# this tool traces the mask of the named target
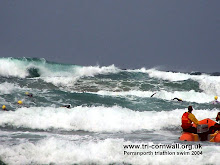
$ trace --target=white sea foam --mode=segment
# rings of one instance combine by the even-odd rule
[[[28,73],[25,68],[27,67],[23,64],[23,62],[11,60],[12,59],[0,59],[0,75],[8,77],[9,76],[19,77],[23,78],[29,75],[28,74]]]
[[[173,81],[182,81],[198,77],[202,77],[205,75],[191,75],[187,73],[175,72],[168,71],[170,72],[164,71],[160,71],[156,69],[152,68],[153,69],[149,69],[141,68],[142,69],[130,70],[127,71],[131,72],[139,72],[146,73],[150,76],[148,77],[156,78],[164,80]]]
[[[99,74],[103,74],[116,73],[120,71],[120,69],[119,69],[113,65],[109,65],[111,66],[106,66],[108,67],[104,66],[102,67],[98,66],[94,66],[80,67],[76,69],[76,74],[82,77],[83,76],[93,76]]]
[[[204,76],[203,78],[197,79],[199,81],[200,87],[204,92],[213,96],[217,95],[220,96],[220,76]]]
[[[40,75],[39,79],[40,78],[49,83],[51,83],[57,86],[74,86],[74,83],[80,78],[86,76],[94,76],[99,74],[103,74],[116,73],[120,71],[120,69],[119,69],[113,65],[100,67],[101,66],[84,66],[84,67],[73,65],[65,65],[52,63],[48,63],[41,61],[28,61],[24,59],[2,58],[0,60],[0,76],[10,77],[10,76],[22,78],[29,76],[29,69],[32,68],[36,69]]]
[[[133,70],[133,72],[137,72],[148,73],[149,75],[149,77],[156,78],[164,80],[173,81],[182,81],[190,79],[194,80],[199,82],[200,86],[201,89],[206,93],[213,96],[216,95],[220,95],[220,76],[211,76],[206,74],[198,75],[192,75],[185,73],[177,73],[171,72],[159,71],[155,69],[147,69],[143,68],[141,69]],[[132,71],[131,69],[130,71]]]
[[[179,98],[180,98],[184,101],[202,103],[208,103],[212,101],[213,99],[212,95],[209,95],[205,93],[195,92],[194,90],[186,91],[179,91],[169,92],[164,90],[158,91],[153,91],[155,92],[149,91],[140,91],[134,90],[122,92],[104,91],[103,90],[96,92],[94,92],[92,93],[106,96],[121,97],[135,96],[140,97],[150,97],[153,93],[157,93],[152,97],[167,100],[171,100],[176,97]]]
[[[80,78],[82,77],[89,76],[91,77],[99,74],[103,74],[116,73],[120,71],[118,68],[113,65],[105,67],[96,66],[80,67],[76,67],[72,68],[72,71],[67,72],[69,73],[63,74],[62,73],[59,75],[50,74],[41,78],[43,79],[43,80],[47,82],[52,83],[55,85],[66,86],[73,86],[76,81]]]
[[[17,85],[11,83],[5,82],[1,84],[0,85],[0,94],[9,94],[13,91],[19,88]]]
[[[47,130],[53,128],[53,129],[72,130],[81,130],[93,132],[129,132],[141,130],[159,130],[165,127],[180,127],[180,122],[181,116],[186,109],[179,109],[171,111],[163,111],[159,112],[153,111],[145,111],[143,112],[133,111],[129,109],[116,106],[110,107],[98,106],[100,107],[85,107],[79,106],[71,109],[62,108],[40,107],[25,108],[21,108],[15,111],[7,112],[1,112],[0,119],[0,126],[10,125],[14,127],[21,127],[33,129],[38,129]],[[219,110],[198,110],[194,112],[198,119],[199,120],[209,117],[210,118],[214,118]]]
[[[5,83],[1,83],[0,86],[0,95],[3,94],[10,94],[14,92],[20,91],[24,93],[24,92],[31,91],[32,91],[33,94],[34,92],[34,91],[38,90],[36,89],[32,90],[32,89],[25,87],[20,87],[18,84],[14,83],[16,84],[12,83],[4,82]],[[42,93],[43,91],[41,90],[40,92]]]
[[[39,72],[42,77],[65,77],[74,76],[78,77],[87,76],[93,76],[98,74],[102,74],[115,73],[119,71],[121,69],[119,69],[113,65],[100,67],[101,66],[85,66],[83,67],[75,65],[67,65],[52,63],[46,63],[46,61],[29,61],[25,60],[25,58],[21,59],[5,58],[0,58],[0,75],[3,76],[7,76],[5,77],[11,76],[24,78],[24,77],[28,76],[28,69],[31,68],[35,68],[39,70]]]
[[[187,149],[177,150],[179,149],[166,149],[165,151],[169,151],[175,153],[175,155],[155,155],[155,151],[163,151],[162,149],[125,149],[123,145],[138,145],[142,146],[143,142],[134,142],[126,141],[123,139],[108,139],[96,141],[92,140],[82,142],[56,138],[52,137],[53,138],[46,138],[34,143],[28,142],[16,145],[10,145],[0,144],[0,156],[3,161],[8,164],[13,164],[17,165],[26,164],[52,164],[50,163],[59,164],[113,164],[111,163],[122,164],[124,163],[141,165],[144,164],[158,164],[171,165],[169,164],[188,165],[193,163],[196,164],[209,164],[218,165],[220,161],[219,153],[220,151],[220,146],[202,146],[202,149],[194,150],[195,151],[202,151],[202,155],[192,155],[192,151]],[[129,155],[125,152],[147,152],[152,150],[153,155]],[[177,155],[177,152],[185,152],[190,152],[190,155]],[[146,142],[145,145],[154,145],[154,143]]]
[[[172,81],[182,81],[186,80],[191,79],[198,82],[199,84],[200,89],[203,90],[204,94],[200,94],[196,93],[196,94],[197,95],[188,97],[184,97],[183,93],[179,92],[181,93],[180,97],[185,100],[188,101],[196,102],[201,103],[210,102],[216,94],[220,96],[220,76],[210,76],[205,74],[201,75],[190,75],[186,73],[178,73],[159,71],[152,69],[147,70],[143,68],[142,69],[136,70],[128,70],[128,72],[141,72],[148,73],[150,77],[155,78]],[[91,67],[78,67],[74,68],[71,74],[69,72],[67,73],[62,73],[58,74],[63,76],[57,76],[54,74],[47,72],[49,76],[48,76],[41,77],[44,81],[52,83],[55,85],[62,86],[74,86],[75,82],[80,78],[84,76],[94,76],[98,74],[102,74],[115,73],[122,71],[121,70],[112,65],[108,67],[97,67],[99,66],[94,67],[90,66]],[[140,91],[138,95],[146,96],[149,95],[149,91],[148,93],[142,93]],[[177,92],[175,96],[171,96],[174,97],[179,97]],[[129,94],[125,92],[124,94],[127,95],[131,95]],[[168,100],[173,98],[169,97]],[[133,93],[135,93],[133,91],[129,91]],[[190,92],[191,95],[194,92]],[[167,98],[162,98],[165,99]]]
[[[121,92],[117,91],[119,92],[109,91],[105,91],[101,90],[97,92],[90,92],[92,93],[101,95],[106,96],[116,96],[116,97],[120,96],[124,96],[124,97],[128,96],[132,96],[145,97],[149,97],[153,94],[152,93],[151,91],[141,91],[133,90]]]
[[[57,74],[57,72],[55,72],[56,69],[56,66],[52,67],[50,67],[54,65],[48,64],[44,63],[46,62],[41,62],[33,61],[29,62],[26,60],[25,62],[25,58],[22,60],[10,58],[1,58],[0,61],[0,75],[3,76],[9,77],[10,76],[22,78],[29,76],[28,69],[30,68],[34,68],[39,69],[39,73],[42,75],[48,75]],[[54,69],[55,69],[55,70],[51,70]]]
[[[157,94],[153,96],[155,97],[162,98],[160,99],[170,100],[177,97],[177,98],[181,98],[184,101],[200,103],[208,103],[212,101],[213,100],[212,95],[209,95],[205,93],[195,92],[194,90],[186,91],[180,91],[168,92],[163,90],[158,92],[157,93]]]
[[[160,79],[172,81],[181,81],[189,79],[191,76],[191,75],[183,73],[178,73],[170,72],[160,71],[153,69],[151,69],[147,70],[143,68],[139,71],[146,73],[148,73],[150,77],[158,78]]]

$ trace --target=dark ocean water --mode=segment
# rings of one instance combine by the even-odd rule
[[[62,64],[50,62],[43,59],[23,58],[18,59],[12,58],[0,58],[0,100],[1,106],[5,105],[9,111],[0,111],[0,160],[7,164],[191,164],[193,158],[194,164],[219,164],[220,145],[215,143],[205,142],[199,142],[202,146],[202,154],[194,155],[127,155],[124,151],[133,152],[145,152],[151,150],[135,149],[125,149],[125,145],[138,145],[179,144],[183,145],[188,144],[195,145],[199,143],[192,143],[182,142],[178,139],[181,133],[181,117],[189,105],[193,106],[195,116],[200,120],[207,118],[214,118],[219,110],[220,106],[210,104],[216,95],[220,95],[220,76],[218,72],[208,74],[199,72],[183,73],[171,71],[161,71],[154,69],[147,69],[123,70],[114,66],[82,66]],[[171,149],[176,154],[180,151],[188,152],[190,150],[184,149]],[[183,102],[172,101],[176,97],[181,98]],[[33,97],[26,96],[25,92],[33,93]],[[165,149],[150,149],[154,152],[157,151],[161,152]],[[22,100],[23,105],[18,105],[17,100]],[[71,104],[70,109],[61,106]],[[153,97],[150,96],[155,93]]]

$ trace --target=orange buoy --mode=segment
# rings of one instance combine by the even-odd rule
[[[220,133],[219,133],[213,138],[213,142],[220,142]]]
[[[179,139],[179,140],[184,141],[199,141],[199,138],[197,134],[195,134],[187,132],[183,132]]]

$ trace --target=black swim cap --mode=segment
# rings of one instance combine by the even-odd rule
[[[193,110],[192,106],[188,106],[188,111],[192,112],[191,111]]]

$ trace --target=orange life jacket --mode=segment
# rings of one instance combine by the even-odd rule
[[[192,121],[188,118],[189,114],[190,113],[186,112],[182,115],[182,123],[181,127],[184,129],[190,128],[192,125]]]

